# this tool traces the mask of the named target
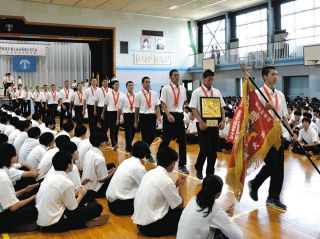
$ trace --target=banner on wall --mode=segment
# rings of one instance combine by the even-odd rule
[[[0,55],[16,55],[23,56],[21,55],[28,56],[45,56],[46,54],[46,46],[44,45],[24,44],[16,44],[4,43],[0,43]]]
[[[133,64],[138,65],[171,65],[171,55],[169,54],[163,54],[145,53],[136,53],[134,54],[133,55],[134,59],[133,60]]]
[[[13,72],[36,72],[37,58],[34,56],[14,56],[13,59]]]

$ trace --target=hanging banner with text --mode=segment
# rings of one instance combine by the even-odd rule
[[[171,55],[169,54],[165,54],[147,53],[134,53],[133,56],[133,64],[138,65],[171,65]]]
[[[23,56],[21,55],[28,56],[45,56],[46,54],[46,46],[44,45],[24,44],[16,44],[4,43],[0,43],[0,55],[18,55]]]

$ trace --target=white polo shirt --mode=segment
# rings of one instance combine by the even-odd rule
[[[78,148],[78,146],[81,141],[82,140],[78,137],[75,136],[71,138],[71,141],[75,143],[77,146]]]
[[[16,152],[19,152],[21,147],[24,142],[28,137],[28,136],[27,132],[24,131],[20,133],[15,139],[13,144],[16,150]]]
[[[29,154],[32,150],[34,148],[40,144],[38,139],[31,138],[27,138],[22,145],[19,151],[19,162],[24,164]]]
[[[191,108],[197,108],[201,116],[201,112],[200,97],[207,97],[206,95],[207,93],[208,97],[218,97],[220,98],[220,102],[221,108],[225,107],[225,103],[222,96],[221,92],[217,89],[212,87],[211,88],[209,91],[205,86],[201,87],[201,86],[192,92],[192,94],[189,106]],[[202,91],[204,90],[206,93],[206,94]]]
[[[48,101],[48,105],[53,104],[58,104],[59,100],[59,93],[56,91],[53,92],[51,91],[47,93],[46,97],[46,101]]]
[[[105,105],[107,105],[107,111],[117,111],[118,109],[120,99],[123,97],[123,93],[119,91],[117,92],[113,91],[115,90],[110,90],[106,96],[105,99]]]
[[[169,208],[174,209],[178,207],[182,203],[182,199],[179,195],[178,190],[169,175],[165,168],[158,166],[156,168],[151,170],[145,174],[139,187],[136,194],[134,201],[134,213],[132,216],[133,223],[139,225],[143,226],[148,225],[161,219],[169,212]]]
[[[60,136],[63,135],[65,135],[69,137],[70,138],[71,138],[69,133],[64,130],[60,131],[60,132],[56,134],[55,139]]]
[[[79,142],[78,146],[79,158],[75,163],[80,171],[84,170],[83,169],[83,162],[86,154],[92,146],[89,140],[89,138],[87,139],[85,139]]]
[[[101,87],[102,88],[98,88],[95,95],[95,101],[98,102],[97,105],[99,107],[104,107],[105,101],[105,99],[108,93],[112,90],[111,88],[107,88]]]
[[[52,174],[45,178],[41,185],[36,197],[36,207],[38,211],[38,215],[37,224],[40,226],[49,226],[54,224],[58,222],[63,215],[65,209],[72,210],[77,209],[78,205],[75,195],[75,188],[72,182],[68,177],[66,172],[60,171],[54,171]]]
[[[44,177],[50,169],[52,165],[52,160],[54,156],[59,150],[58,148],[54,148],[49,150],[48,150],[41,159],[39,164],[38,165],[37,169],[39,172],[38,180]]]
[[[95,102],[95,95],[97,91],[98,87],[94,88],[92,86],[88,88],[84,91],[83,100],[86,100],[86,104],[88,105],[92,105],[93,106]]]
[[[50,132],[51,133],[55,136],[56,136],[58,132],[54,130],[50,129],[47,127],[42,127],[42,129],[40,124],[39,129],[40,127],[41,131],[42,134],[46,132]],[[43,124],[45,125],[44,122]]]
[[[4,133],[5,128],[6,130],[7,125],[5,124],[0,123],[0,132],[3,133]]]
[[[21,132],[19,129],[15,129],[9,134],[8,139],[8,143],[13,144],[15,139]]]
[[[8,169],[5,167],[4,167],[0,169],[0,189],[1,187],[0,194],[0,213],[1,213],[6,210],[13,205],[19,202],[19,200],[16,196],[15,190],[8,174]]]
[[[25,171],[19,169],[14,167],[15,166],[11,166],[8,171],[8,174],[10,178],[13,185],[16,185],[16,182],[21,180],[22,176]]]
[[[306,129],[301,129],[299,132],[298,141],[300,141],[304,140],[307,144],[320,143],[318,134],[316,130],[312,127],[310,125],[307,131],[304,130]]]
[[[231,218],[227,214],[221,206],[215,201],[211,212],[208,216],[204,217],[204,212],[207,210],[201,211],[201,209],[198,205],[194,196],[184,209],[181,216],[179,221],[177,235],[176,239],[204,239],[213,238],[213,233],[212,235],[213,228],[219,229],[229,238],[236,239],[240,239],[244,238],[243,234],[237,224],[233,222]]]
[[[135,101],[136,97],[135,94],[130,95],[127,91],[119,101],[119,105],[118,106],[122,111],[122,113],[134,113],[135,111]],[[131,107],[131,102],[132,104],[132,110]],[[130,103],[129,101],[130,98]]]
[[[13,89],[10,93],[12,100],[16,100],[18,95],[17,92],[18,91],[13,91]]]
[[[41,102],[46,102],[47,98],[48,92],[42,91],[41,94]]]
[[[16,128],[12,125],[6,125],[6,127],[3,133],[7,135],[9,138],[9,136],[15,129]]]
[[[76,189],[80,187],[81,186],[81,182],[80,175],[79,171],[76,165],[74,164],[73,163],[72,171],[67,174],[69,179],[71,180]],[[53,166],[52,166],[48,172],[46,176],[47,177],[51,174],[55,172],[56,172]]]
[[[119,166],[113,176],[106,192],[106,197],[109,202],[113,202],[116,200],[122,200],[133,199],[135,196],[139,186],[143,177],[146,173],[146,169],[141,163],[139,158],[132,157],[123,161]]]
[[[184,86],[180,85],[177,86],[171,83],[162,88],[160,101],[164,102],[166,105],[169,112],[174,112],[183,113],[184,102],[187,101],[186,90]],[[175,102],[175,97],[176,97],[177,101],[178,102]],[[177,105],[175,104],[176,103],[177,103]],[[173,91],[174,89],[174,93]],[[174,94],[175,91],[175,95]]]
[[[156,92],[152,90],[148,90],[150,91],[148,92],[143,89],[137,93],[135,99],[135,107],[138,108],[139,108],[139,113],[144,114],[155,114],[155,107],[156,105],[160,105],[160,101],[158,96]],[[151,92],[151,102],[150,106],[152,107],[148,107],[147,102],[148,100],[149,102],[149,95]],[[145,92],[146,96],[145,98],[144,94]]]
[[[41,94],[40,90],[39,93],[36,89],[36,91],[34,91],[32,95],[32,100],[33,98],[35,102],[41,102]]]
[[[36,170],[42,158],[45,154],[47,151],[47,147],[41,144],[40,144],[36,146],[31,150],[31,151],[27,157],[25,163],[33,169]]]
[[[84,95],[83,91],[79,92],[80,91],[76,91],[76,93],[75,91],[71,98],[71,100],[75,106],[83,106],[83,93]]]
[[[32,98],[32,93],[30,91],[26,92],[28,91],[24,91],[24,95],[23,93],[25,100],[31,100]]]
[[[35,120],[31,119],[32,127],[39,127],[39,122],[38,122]]]
[[[17,98],[19,99],[23,99],[24,97],[24,90],[21,89],[20,91],[18,88],[17,93]]]
[[[64,88],[60,90],[59,93],[59,97],[62,101],[64,103],[70,103],[71,101],[71,97],[72,97],[74,93],[73,89],[68,88],[70,89],[67,90],[66,88]]]
[[[101,187],[103,183],[98,182],[104,179],[108,176],[108,172],[106,164],[105,159],[102,152],[97,148],[95,147],[91,147],[89,151],[86,154],[84,158],[83,166],[82,181],[86,179],[89,179],[93,182],[88,182],[85,186],[87,190],[93,190],[97,192]]]

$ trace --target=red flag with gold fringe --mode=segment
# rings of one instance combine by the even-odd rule
[[[232,120],[228,137],[228,141],[233,143],[232,151],[226,179],[227,184],[233,188],[234,194],[238,201],[242,198],[245,176],[260,166],[271,147],[279,148],[281,144],[281,139],[282,131],[279,122],[273,118],[260,100],[254,89],[252,83],[245,77],[243,84],[243,96]]]

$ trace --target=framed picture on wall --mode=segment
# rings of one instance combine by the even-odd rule
[[[164,51],[165,47],[164,37],[157,37],[155,38],[156,44],[156,50],[159,51]]]
[[[141,50],[142,51],[150,51],[151,49],[151,36],[141,36],[140,40]]]

